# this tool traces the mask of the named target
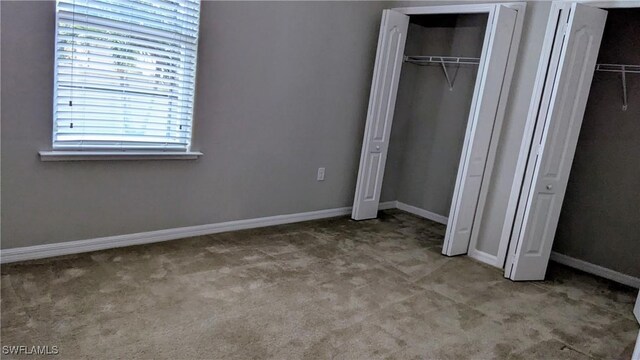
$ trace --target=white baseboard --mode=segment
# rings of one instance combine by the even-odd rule
[[[398,201],[396,201],[396,207],[401,210],[433,221],[439,223],[446,225],[448,224],[448,218],[444,216]],[[467,253],[468,256],[474,259],[487,264],[496,267],[501,268],[504,266],[501,264],[497,264],[498,261],[496,256],[474,249],[470,248]]]
[[[636,288],[640,288],[640,278],[635,277],[628,275],[594,264],[562,254],[555,252],[551,252],[550,259],[557,262],[601,277]]]
[[[395,206],[399,209],[413,214],[433,221],[439,223],[446,225],[448,224],[448,218],[444,216],[398,201],[397,201]],[[496,256],[474,249],[470,248],[467,253],[467,256],[479,261],[495,267],[502,268],[503,266],[502,264],[498,264],[498,260]]]
[[[428,219],[441,224],[447,225],[448,221],[448,218],[444,216],[404,203],[397,201],[395,206],[399,209],[421,217]]]
[[[386,201],[388,202],[383,202],[379,203],[378,209],[380,210],[384,210],[393,209],[397,208],[397,202],[395,201]]]
[[[475,249],[473,249],[470,247],[467,254],[470,257],[474,259],[492,266],[503,269],[503,264],[498,264],[498,260],[497,256]]]
[[[152,243],[217,233],[300,222],[347,215],[351,213],[352,207],[337,208],[300,213],[257,218],[202,225],[184,227],[98,238],[16,248],[0,250],[0,263],[7,263],[52,257],[114,248]],[[380,210],[396,208],[396,201],[380,203]]]

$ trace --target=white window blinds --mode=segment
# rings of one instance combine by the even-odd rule
[[[58,0],[56,13],[55,76],[53,149],[158,150],[190,150],[200,2],[195,0]]]

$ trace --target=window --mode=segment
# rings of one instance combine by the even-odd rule
[[[190,151],[191,140],[200,0],[57,0],[56,16],[53,150],[129,150]]]

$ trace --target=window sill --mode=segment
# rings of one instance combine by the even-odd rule
[[[40,161],[73,161],[128,160],[194,160],[203,155],[201,152],[194,151],[184,152],[133,151],[129,151],[125,152],[121,151],[39,151]]]

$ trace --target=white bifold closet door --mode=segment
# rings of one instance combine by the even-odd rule
[[[395,105],[409,22],[409,16],[392,10],[384,10],[382,18],[375,63],[363,143],[354,204],[351,217],[356,220],[361,220],[375,218],[377,214],[385,166],[388,150],[392,122],[394,114]]]
[[[545,275],[573,159],[584,114],[606,20],[607,12],[597,8],[573,3],[569,11],[558,21],[555,42],[561,42],[561,50],[557,66],[550,66],[554,71],[547,74],[548,81],[544,91],[551,91],[546,104],[540,104],[543,113],[539,113],[536,127],[541,126],[541,138],[534,137],[529,156],[529,168],[523,184],[518,213],[511,238],[509,254],[505,275],[513,280],[543,280]]]
[[[507,68],[511,49],[517,48],[518,39],[513,40],[517,11],[506,5],[481,5],[488,11],[488,23],[460,162],[443,250],[445,255],[459,255],[467,252],[477,209],[484,175],[488,162],[489,145],[501,126],[503,112],[498,105],[507,97],[504,82],[508,79]],[[409,17],[398,12],[387,10],[383,14],[361,156],[352,216],[356,220],[373,219],[377,214],[392,123]],[[458,5],[460,13],[473,13],[469,8],[476,5]],[[455,13],[452,8],[442,7],[442,13]]]
[[[467,127],[463,149],[457,176],[442,253],[449,256],[459,255],[467,253],[470,241],[472,230],[476,216],[481,188],[487,162],[490,143],[495,131],[499,131],[501,124],[501,116],[497,113],[501,95],[506,96],[501,90],[505,79],[507,65],[517,14],[516,10],[503,6],[497,6],[495,11],[490,15],[483,48],[474,97]]]

